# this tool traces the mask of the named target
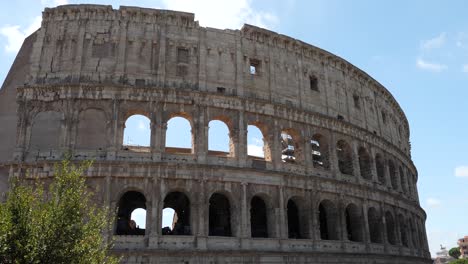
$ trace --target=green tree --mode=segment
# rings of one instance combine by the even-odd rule
[[[449,250],[449,255],[454,258],[457,259],[459,258],[461,254],[460,249],[459,247],[454,247]]]
[[[456,259],[458,260],[451,261],[449,264],[468,264],[468,259]]]
[[[13,179],[5,202],[0,204],[0,263],[11,264],[40,264],[44,263],[83,264],[118,263],[118,258],[108,255],[111,244],[105,236],[111,226],[111,217],[108,208],[96,205],[92,200],[92,193],[88,191],[83,172],[91,166],[91,162],[86,162],[76,167],[67,159],[55,166],[54,176],[51,183],[45,188],[38,180],[33,184],[23,179]]]

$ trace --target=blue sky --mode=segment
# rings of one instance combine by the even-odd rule
[[[468,89],[468,3],[462,0],[442,1],[374,1],[368,0],[338,1],[258,0],[214,1],[203,0],[193,1],[171,0],[151,1],[83,1],[87,3],[112,4],[116,9],[120,5],[128,5],[179,10],[194,12],[201,25],[222,28],[240,28],[244,22],[265,27],[277,32],[297,38],[338,55],[367,72],[386,87],[395,97],[407,115],[411,130],[412,156],[419,172],[418,187],[422,206],[428,214],[427,227],[430,249],[434,255],[440,244],[451,247],[456,245],[456,239],[468,234],[468,198],[467,194],[468,186],[468,112],[467,105]],[[44,7],[77,2],[73,0],[19,0],[1,2],[0,15],[0,82],[5,78],[23,38],[39,26],[41,12]],[[259,144],[259,137],[249,139],[254,144]]]

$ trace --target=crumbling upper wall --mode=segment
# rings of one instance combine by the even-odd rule
[[[332,54],[300,41],[262,28],[246,25],[240,30],[223,30],[200,27],[193,14],[189,13],[123,6],[114,11],[111,6],[91,5],[68,5],[44,10],[41,30],[37,34],[30,74],[27,81],[28,85],[41,84],[97,83],[108,84],[119,84],[152,87],[156,89],[169,88],[188,90],[196,90],[257,99],[325,115],[353,124],[383,137],[409,154],[409,127],[405,115],[392,95],[381,85],[365,73],[346,61]],[[257,69],[254,75],[249,71],[252,65]]]

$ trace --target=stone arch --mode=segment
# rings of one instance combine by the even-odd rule
[[[170,115],[167,121],[165,152],[169,153],[178,154],[194,154],[194,142],[193,125],[192,118],[188,114],[183,112],[175,113]]]
[[[328,200],[323,200],[319,203],[318,210],[318,221],[320,229],[320,238],[323,240],[339,240],[338,227],[339,221],[339,217],[337,209],[335,205],[332,201]]]
[[[370,207],[368,210],[368,219],[369,231],[370,239],[371,243],[383,243],[383,228],[382,218],[379,212],[374,207]]]
[[[385,167],[384,160],[381,154],[379,153],[377,153],[375,157],[375,163],[377,175],[378,180],[381,184],[385,184],[386,183],[385,176]]]
[[[134,111],[127,113],[123,129],[122,140],[122,144],[126,149],[130,149],[135,151],[139,151],[148,152],[151,144],[151,121],[147,114],[139,111]]]
[[[396,230],[395,221],[393,215],[388,210],[385,214],[385,216],[386,230],[388,243],[392,245],[396,245],[397,242],[396,237]]]
[[[213,193],[209,200],[209,236],[232,236],[231,223],[231,208],[229,199],[224,195],[220,193]]]
[[[77,136],[75,148],[82,149],[105,150],[109,143],[108,140],[109,136],[107,126],[108,119],[106,113],[101,109],[93,108],[89,108],[80,112],[79,114],[77,130]]]
[[[336,144],[336,150],[338,161],[338,167],[340,172],[344,174],[350,175],[354,175],[353,162],[353,158],[352,149],[348,142],[344,140],[338,140]]]
[[[302,148],[300,144],[301,140],[300,134],[294,129],[289,128],[282,130],[280,137],[281,141],[281,157],[283,162],[290,163],[298,163],[302,161]]]
[[[131,219],[132,212],[137,209],[142,209],[146,210],[146,199],[144,195],[140,192],[136,191],[128,191],[123,194],[119,200],[118,205],[117,221],[116,226],[115,233],[118,235],[145,235],[145,229],[141,229],[133,225],[132,224],[133,219]]]
[[[328,169],[329,167],[329,143],[326,137],[321,134],[314,134],[311,139],[310,144],[311,142],[312,158],[313,166],[317,168],[321,168]]]
[[[353,203],[350,203],[345,209],[345,214],[347,237],[349,241],[359,242],[363,242],[364,240],[364,227],[362,219],[362,212],[358,206]]]
[[[271,160],[271,157],[269,145],[266,139],[265,134],[266,129],[263,124],[257,122],[247,125],[247,152],[248,156],[259,158],[263,158],[266,160]],[[257,138],[260,137],[262,138]]]
[[[163,209],[170,208],[174,210],[175,212],[173,219],[172,228],[163,227],[163,235],[191,235],[191,224],[190,220],[191,218],[191,212],[190,201],[188,197],[185,193],[178,191],[170,191],[165,197],[163,201]]]
[[[33,118],[31,130],[29,149],[34,150],[46,150],[57,149],[60,145],[62,134],[62,121],[64,117],[63,113],[55,111],[46,111],[37,113]]]
[[[408,191],[407,185],[406,183],[406,179],[403,168],[401,167],[403,166],[399,166],[399,172],[400,180],[401,190],[405,193],[409,192]]]
[[[287,215],[288,233],[288,238],[309,238],[308,231],[308,215],[305,206],[304,200],[299,197],[294,196],[288,199],[286,206]]]
[[[263,198],[259,194],[252,197],[250,204],[250,219],[251,233],[251,237],[262,237],[266,238],[271,236],[269,229],[268,209],[267,204]]]
[[[365,179],[370,180],[372,179],[372,171],[371,167],[372,162],[369,153],[366,148],[362,147],[361,146],[358,150],[359,165],[360,171],[361,176]]]
[[[235,147],[232,130],[232,123],[228,118],[223,116],[219,116],[210,120],[208,124],[208,154],[213,155],[225,156],[229,156],[233,157],[235,154]]]
[[[399,214],[398,217],[399,226],[400,240],[403,246],[408,247],[409,244],[407,243],[409,242],[408,237],[408,229],[406,221],[406,218],[401,214]]]
[[[393,189],[396,190],[398,189],[398,179],[396,173],[396,168],[393,161],[390,158],[388,161],[389,175],[391,183]]]

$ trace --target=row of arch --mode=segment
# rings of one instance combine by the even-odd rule
[[[296,130],[292,128],[287,128],[280,131],[277,140],[275,135],[268,134],[268,127],[259,121],[247,125],[247,154],[258,159],[305,165],[326,170],[335,169],[345,175],[358,176],[370,181],[374,180],[411,195],[415,193],[415,176],[406,169],[402,162],[395,162],[395,158],[389,157],[381,152],[372,153],[367,146],[361,144],[354,147],[346,139],[338,138],[335,142],[331,142],[325,133],[315,133],[310,139],[306,140],[306,144],[301,143],[304,137]],[[112,129],[103,110],[91,108],[80,112],[76,132],[74,143],[76,149],[84,149],[105,150],[109,145],[109,136],[108,130]],[[197,132],[193,128],[193,121],[188,114],[181,113],[171,115],[167,122],[161,125],[166,140],[165,151],[174,154],[195,154],[194,148]],[[134,114],[126,118],[120,141],[124,150],[149,151],[155,146],[153,129],[156,127],[146,115]],[[220,155],[228,157],[235,157],[238,139],[232,123],[229,118],[221,116],[209,121],[207,129],[207,145],[208,155]],[[29,149],[50,149],[59,145],[60,135],[53,136],[61,131],[63,114],[56,112],[48,111],[39,113],[35,116],[31,131]],[[279,147],[275,147],[275,141],[279,143]]]
[[[416,248],[424,248],[424,231],[416,218],[407,217],[400,213],[396,215],[387,210],[382,213],[374,207],[365,208],[349,202],[342,210],[334,201],[323,199],[318,206],[318,211],[309,216],[302,200],[298,197],[292,197],[287,201],[286,210],[287,235],[289,239],[311,239],[313,230],[309,227],[314,223],[318,225],[319,239],[324,240],[346,240],[356,242],[365,242],[398,245]],[[236,215],[229,199],[224,193],[216,192],[209,197],[208,216],[209,236],[235,236],[235,229],[239,227],[233,219]],[[187,195],[179,191],[174,191],[167,194],[163,201],[163,210],[170,207],[174,212],[173,221],[170,227],[162,227],[161,235],[192,235],[191,220],[191,202]],[[262,194],[252,196],[249,203],[250,229],[250,237],[255,238],[263,238],[276,237],[272,232],[275,224],[282,222],[273,220],[277,215],[266,197]],[[137,209],[146,209],[146,200],[143,194],[136,191],[128,191],[120,199],[118,205],[118,214],[115,235],[145,235],[145,229],[132,230],[126,223],[131,220],[131,213]],[[309,221],[309,217],[316,217],[315,222]]]

